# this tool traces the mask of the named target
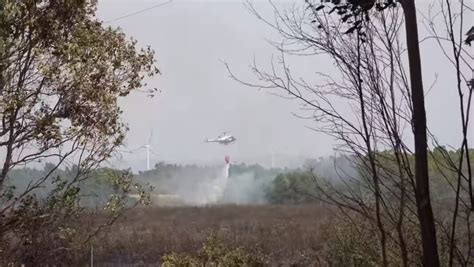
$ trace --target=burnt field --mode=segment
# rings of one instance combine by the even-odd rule
[[[247,254],[265,259],[266,265],[275,266],[299,266],[318,265],[320,254],[324,250],[327,233],[331,223],[331,216],[327,208],[320,205],[224,205],[204,207],[149,207],[130,210],[109,229],[98,237],[94,243],[94,261],[96,266],[160,266],[163,256],[173,252],[197,256],[210,236],[218,240],[221,245],[227,248],[239,248]]]

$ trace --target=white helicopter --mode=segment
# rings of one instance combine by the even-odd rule
[[[213,142],[221,144],[226,145],[230,144],[236,141],[236,138],[230,134],[226,132],[224,132],[216,138],[214,139],[208,139],[204,141],[207,142]]]

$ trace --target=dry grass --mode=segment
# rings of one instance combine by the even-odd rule
[[[95,243],[95,259],[96,265],[130,266],[134,264],[158,266],[162,256],[171,252],[197,254],[208,236],[214,233],[226,246],[233,247],[239,246],[251,253],[263,254],[269,258],[271,266],[308,266],[313,265],[325,243],[324,235],[321,229],[326,229],[325,224],[330,223],[330,216],[327,208],[317,205],[278,205],[246,206],[227,205],[223,206],[199,207],[151,207],[132,210],[128,212],[109,230],[101,235]]]

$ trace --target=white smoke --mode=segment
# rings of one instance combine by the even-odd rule
[[[275,177],[273,176],[256,178],[255,173],[251,172],[246,172],[241,174],[231,176],[228,181],[221,202],[231,204],[262,204],[267,202],[266,195],[266,190],[270,185]]]
[[[148,176],[148,182],[156,188],[154,196],[157,201],[153,203],[160,206],[160,196],[174,196],[178,205],[187,205],[196,206],[220,204],[224,203],[231,204],[248,204],[265,203],[266,190],[274,179],[276,175],[270,174],[263,167],[255,165],[246,166],[239,165],[232,169],[226,156],[226,161],[224,165],[213,167],[183,166],[164,165],[161,167],[157,166],[158,170],[162,168],[162,172],[151,174]],[[262,176],[262,172],[266,174]]]
[[[210,179],[204,180],[198,184],[197,190],[195,193],[189,192],[182,192],[185,193],[179,196],[186,201],[186,203],[194,205],[204,205],[215,204],[219,202],[222,198],[227,185],[228,180],[229,176],[229,163],[226,163],[221,172],[218,173],[217,176]]]
[[[213,204],[219,202],[222,198],[224,194],[224,192],[226,188],[229,176],[229,167],[231,166],[227,162],[223,169],[222,173],[221,173],[214,179],[213,179],[209,185],[209,191],[207,195],[208,196],[207,203],[203,203],[206,204]]]

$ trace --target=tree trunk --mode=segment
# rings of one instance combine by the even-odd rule
[[[423,252],[423,266],[436,267],[440,266],[437,245],[436,232],[430,196],[429,185],[427,142],[427,134],[426,117],[420,55],[418,37],[416,12],[414,0],[403,0],[402,5],[404,10],[408,56],[409,62],[411,90],[411,95],[413,107],[412,123],[413,125],[415,149],[415,179],[416,183],[415,194],[418,215],[420,223]]]

